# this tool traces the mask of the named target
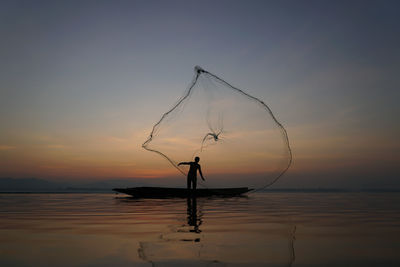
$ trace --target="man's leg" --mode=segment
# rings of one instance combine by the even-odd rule
[[[193,178],[192,180],[193,184],[193,189],[195,190],[197,186],[197,178]]]
[[[191,180],[189,176],[187,178],[187,189],[191,189]]]

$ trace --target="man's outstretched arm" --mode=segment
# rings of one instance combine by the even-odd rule
[[[190,162],[182,162],[178,163],[178,166],[183,165],[190,165]]]

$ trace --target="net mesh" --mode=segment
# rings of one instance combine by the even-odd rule
[[[196,156],[200,157],[200,162],[206,181],[199,184],[204,187],[230,187],[243,186],[258,189],[263,189],[275,183],[290,167],[292,160],[292,154],[287,133],[285,129],[268,106],[261,100],[232,85],[215,75],[201,68],[196,65],[194,78],[183,95],[160,119],[154,126],[148,138],[143,144],[143,148],[156,153],[168,160],[180,173],[186,176],[187,172],[187,165],[177,165],[182,161],[192,161]]]

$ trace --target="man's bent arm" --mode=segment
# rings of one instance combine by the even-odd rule
[[[205,180],[202,173],[200,164],[199,167],[199,172],[202,179]]]

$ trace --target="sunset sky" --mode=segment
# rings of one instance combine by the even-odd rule
[[[400,188],[400,120],[400,34],[400,1],[1,1],[0,9],[0,177],[34,177],[52,180],[106,179],[180,176],[164,158],[141,148],[154,124],[181,96],[192,79],[194,66],[198,65],[266,102],[287,129],[294,156],[292,168],[275,186],[280,187],[313,187]]]

